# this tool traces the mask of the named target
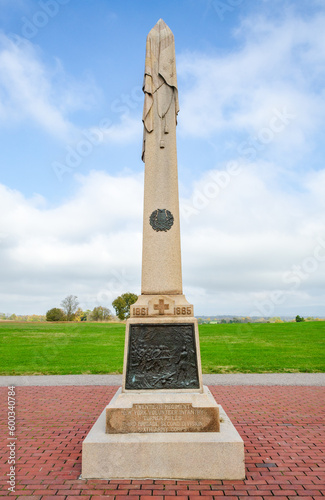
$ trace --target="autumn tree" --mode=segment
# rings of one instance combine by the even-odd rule
[[[106,321],[110,319],[111,317],[111,312],[108,308],[101,306],[99,306],[94,308],[90,315],[90,320],[93,321]]]
[[[79,304],[78,299],[77,301],[77,296],[72,295],[69,295],[61,302],[61,306],[63,309],[66,315],[68,321],[72,321],[74,319],[74,315],[76,311]]]
[[[121,294],[123,295],[117,297],[112,303],[112,304],[119,319],[122,320],[127,319],[130,315],[130,306],[136,302],[138,298],[136,294],[127,292],[129,293],[127,293]]]
[[[87,312],[84,311],[80,308],[78,308],[75,313],[74,316],[74,321],[79,322],[83,321],[87,321]]]

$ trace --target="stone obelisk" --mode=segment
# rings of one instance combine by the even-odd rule
[[[179,110],[175,55],[174,35],[161,18],[147,36],[145,70],[143,90],[145,95],[143,116],[144,132],[142,157],[145,163],[142,280],[141,294],[130,310],[130,317],[127,321],[123,373],[123,384],[92,428],[83,444],[82,477],[87,478],[103,478],[240,479],[245,477],[243,441],[220,406],[202,382],[198,326],[193,310],[183,294],[182,286],[176,138],[177,114]]]
[[[145,163],[144,220],[143,227],[142,294],[182,294],[182,285],[178,185],[176,135],[177,114],[179,110],[174,37],[172,32],[161,18],[150,32],[147,38],[144,81],[143,85],[144,97],[143,121],[144,129],[142,158]]]

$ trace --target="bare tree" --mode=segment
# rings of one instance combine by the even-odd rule
[[[61,303],[61,306],[63,309],[66,315],[68,321],[72,321],[74,318],[74,314],[76,311],[79,304],[78,299],[77,301],[77,296],[72,295],[68,295]]]

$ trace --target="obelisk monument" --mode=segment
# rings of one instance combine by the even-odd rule
[[[176,136],[177,115],[179,110],[174,35],[161,18],[148,35],[146,46],[145,71],[143,87],[144,95],[143,122],[143,138],[142,159],[145,163],[145,177],[143,231],[142,275],[141,296],[137,304],[131,308],[131,316],[174,315],[172,314],[193,316],[193,308],[182,294],[182,280],[180,234],[178,185]],[[174,303],[163,303],[164,295],[174,298]],[[151,306],[150,299],[160,295],[158,303]],[[145,315],[143,307],[147,308]]]
[[[182,284],[177,162],[176,139],[177,114],[179,110],[174,35],[161,18],[147,36],[144,82],[143,89],[145,98],[143,116],[144,133],[142,157],[145,164],[142,277],[141,295],[130,311],[130,317],[127,321],[122,385],[96,422],[83,442],[82,477],[110,479],[117,478],[226,479],[243,479],[245,475],[243,441],[225,413],[202,382],[198,325],[192,306],[183,295]]]
[[[143,119],[144,129],[142,158],[145,163],[145,180],[142,271],[142,294],[182,294],[182,284],[180,238],[176,134],[177,114],[179,110],[174,37],[171,31],[161,18],[150,32],[147,38],[144,81],[143,85],[144,99]]]

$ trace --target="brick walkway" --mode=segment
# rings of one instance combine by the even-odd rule
[[[16,396],[17,412],[17,455],[18,459],[16,493],[9,493],[6,475],[9,471],[7,442],[8,430],[6,425],[7,409],[7,388],[0,388],[1,445],[0,450],[1,491],[0,499],[8,498],[54,500],[105,500],[125,500],[160,500],[175,497],[179,500],[197,500],[205,496],[212,498],[243,499],[248,496],[256,499],[307,499],[324,499],[325,465],[324,423],[325,387],[237,386],[211,386],[213,394],[229,415],[245,442],[246,454],[246,481],[197,480],[193,481],[147,480],[78,480],[81,470],[81,443],[104,407],[116,391],[116,387],[95,386],[75,387],[18,387]]]

